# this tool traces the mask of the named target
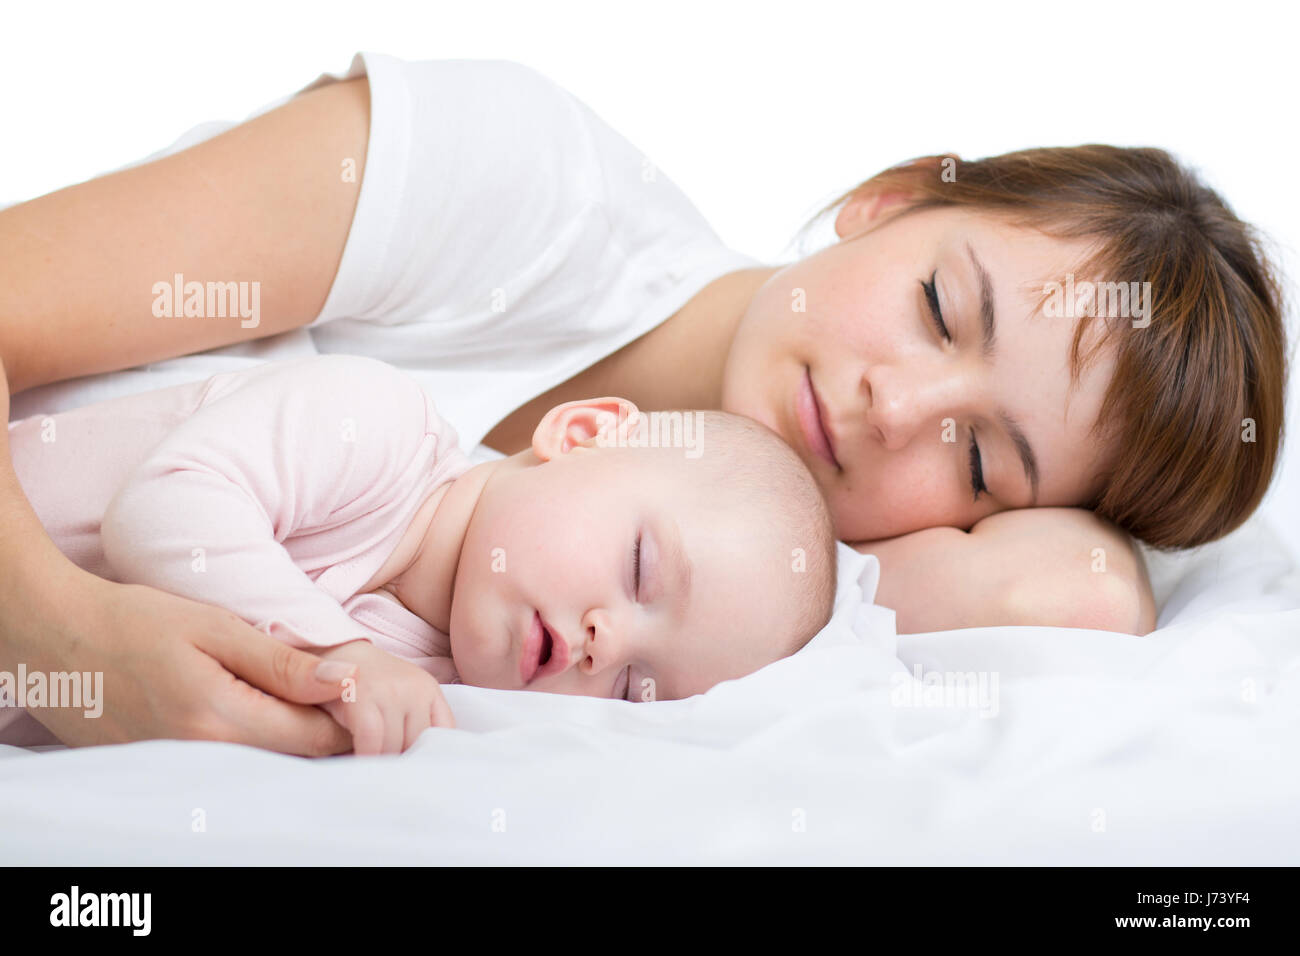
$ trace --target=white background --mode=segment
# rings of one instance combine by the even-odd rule
[[[410,58],[507,58],[538,68],[585,101],[684,189],[730,246],[772,262],[791,257],[794,231],[824,202],[880,169],[916,155],[949,150],[972,158],[1022,147],[1090,142],[1164,146],[1201,171],[1239,213],[1272,238],[1295,302],[1299,232],[1296,30],[1287,5],[1089,3],[1046,9],[1035,4],[810,2],[756,3],[393,2],[69,4],[0,0],[0,201],[21,201],[113,168],[160,148],[201,120],[239,118],[324,73],[343,70],[359,48]],[[1300,529],[1300,450],[1292,447],[1285,475],[1272,492],[1268,510],[1286,530]]]

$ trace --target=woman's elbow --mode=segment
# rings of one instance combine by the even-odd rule
[[[1139,581],[1118,573],[1096,574],[1086,580],[1079,575],[1050,572],[1027,576],[1013,583],[1004,596],[1003,618],[1008,624],[1065,627],[1110,631],[1141,636],[1155,629],[1154,603]]]

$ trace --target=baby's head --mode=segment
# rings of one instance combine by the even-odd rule
[[[483,487],[468,526],[456,573],[450,627],[453,659],[464,684],[645,701],[685,698],[758,669],[798,650],[825,625],[831,614],[836,584],[836,547],[830,516],[817,484],[796,454],[777,435],[750,419],[721,412],[640,413],[626,400],[609,398],[560,405],[548,412],[535,431],[532,448],[500,463]]]

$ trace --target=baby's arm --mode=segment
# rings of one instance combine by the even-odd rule
[[[877,555],[882,567],[876,603],[895,609],[900,634],[957,628],[1005,625],[1042,625],[1100,629],[1142,635],[1155,628],[1155,603],[1144,563],[1126,533],[1087,510],[1067,508],[1031,508],[997,513],[979,522],[968,532],[948,527],[928,529],[892,539],[854,544],[855,549]]]
[[[426,399],[418,385],[395,370],[366,358],[325,357],[275,366],[265,366],[224,379],[194,415],[170,432],[150,453],[114,497],[103,518],[100,543],[116,577],[227,608],[254,625],[297,647],[347,649],[334,656],[360,664],[354,688],[360,707],[339,703],[326,709],[353,733],[357,753],[374,740],[374,706],[388,688],[408,702],[413,687],[423,687],[425,724],[450,714],[431,674],[369,645],[367,632],[296,565],[282,542],[294,535],[337,526],[382,504],[394,478],[426,448]],[[395,726],[399,744],[407,741],[405,715]],[[390,717],[394,709],[385,702],[378,713]],[[387,726],[379,734],[385,747],[390,737]]]

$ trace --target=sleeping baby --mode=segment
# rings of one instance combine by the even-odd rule
[[[10,424],[9,439],[19,480],[55,544],[81,567],[112,580],[147,585],[223,607],[275,637],[340,662],[340,698],[322,706],[351,733],[356,754],[400,753],[428,726],[455,726],[439,685],[448,683],[645,701],[685,698],[798,651],[828,621],[835,591],[835,544],[829,514],[815,481],[793,451],[763,425],[721,412],[675,412],[665,420],[688,427],[648,432],[650,418],[621,398],[559,404],[538,423],[529,451],[474,465],[457,446],[455,434],[417,383],[387,363],[354,356],[322,356],[261,366]],[[17,716],[31,716],[0,709],[0,742]]]

